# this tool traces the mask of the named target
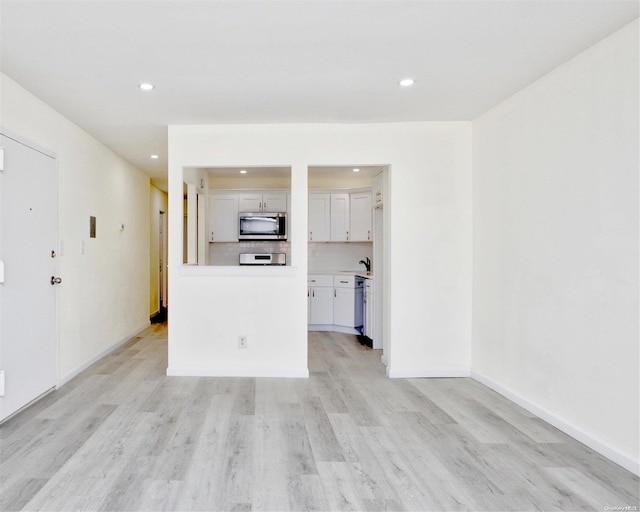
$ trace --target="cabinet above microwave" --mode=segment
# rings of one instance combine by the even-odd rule
[[[209,192],[208,201],[209,214],[208,219],[208,242],[239,242],[239,213],[263,213],[274,212],[283,213],[288,211],[289,193],[284,190],[258,190],[254,191],[238,190],[218,190]]]

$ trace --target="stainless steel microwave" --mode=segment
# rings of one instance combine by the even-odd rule
[[[283,212],[275,213],[239,213],[239,240],[268,240],[287,241],[287,213]]]

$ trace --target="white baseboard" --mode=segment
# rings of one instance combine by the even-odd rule
[[[70,381],[90,366],[98,361],[124,344],[137,335],[149,326],[151,322],[146,321],[142,326],[136,329],[130,334],[124,337],[109,347],[83,363],[70,372],[63,376],[58,378],[58,382],[56,388],[59,388]]]
[[[471,377],[479,382],[488,387],[572,437],[597,452],[611,460],[622,467],[635,474],[640,476],[640,461],[636,460],[614,447],[609,443],[573,424],[557,414],[529,400],[518,393],[504,387],[490,378],[476,371],[471,371]]]
[[[353,328],[346,327],[334,325],[316,324],[308,324],[308,332],[336,332],[346,334],[354,335],[358,335],[361,333]]]
[[[333,331],[333,327],[332,325],[310,324],[308,326],[308,332],[328,332]]]
[[[394,368],[387,366],[386,373],[389,378],[451,378],[470,377],[471,373],[469,368],[462,368],[458,367],[450,368]]]
[[[297,369],[258,368],[186,368],[174,367],[168,366],[166,376],[186,376],[209,377],[255,377],[298,378],[309,378],[309,372],[307,368]]]

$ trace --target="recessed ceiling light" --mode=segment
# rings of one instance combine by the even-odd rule
[[[139,86],[140,89],[144,91],[150,91],[154,89],[154,85],[149,83],[140,83]]]
[[[353,171],[354,172],[356,173],[360,171],[360,169],[358,168],[354,168]]]
[[[151,157],[149,158],[154,159],[158,159],[159,157],[159,155],[155,154],[149,156]]]
[[[241,170],[240,171],[241,174],[246,174],[247,172],[248,171],[243,169]]]
[[[414,84],[414,80],[410,78],[405,78],[407,79],[404,79],[399,82],[401,86],[406,87],[412,86]]]

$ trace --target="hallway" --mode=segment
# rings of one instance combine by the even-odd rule
[[[333,333],[309,333],[310,379],[166,377],[166,325],[153,325],[69,383],[0,427],[2,448],[0,509],[5,510],[530,510],[603,510],[608,506],[638,506],[638,478],[471,379],[387,379],[378,352],[361,347],[352,336]]]

